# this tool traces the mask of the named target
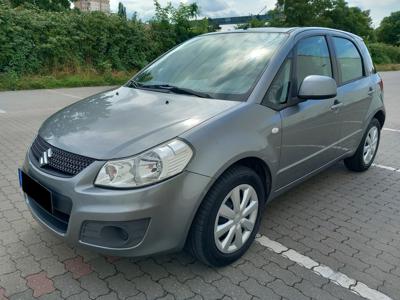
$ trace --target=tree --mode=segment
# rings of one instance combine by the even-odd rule
[[[10,1],[8,0],[0,0],[0,5],[10,5]]]
[[[370,11],[368,10],[363,11],[357,7],[349,7],[347,3],[343,0],[337,0],[333,2],[333,9],[326,12],[326,16],[328,21],[326,26],[334,28],[351,32],[360,36],[372,42],[375,38],[374,33],[372,26],[372,20],[370,16]]]
[[[254,16],[248,23],[244,24],[240,24],[236,26],[236,29],[242,29],[253,28],[264,27],[266,26],[266,22],[265,20],[261,20],[256,17],[258,16]]]
[[[162,52],[172,47],[178,43],[180,43],[196,35],[203,33],[208,32],[210,27],[207,19],[199,20],[196,19],[199,14],[199,6],[195,3],[188,4],[182,3],[177,7],[174,7],[170,2],[164,7],[161,6],[159,2],[156,0],[154,2],[156,14],[150,22],[152,28],[155,36],[154,37],[160,44]]]
[[[191,21],[197,16],[199,12],[199,8],[196,3],[188,4],[188,5],[181,3],[178,8],[172,11],[172,22],[175,26],[175,31],[177,38],[178,43],[182,42],[194,36],[192,29],[193,25]]]
[[[118,7],[118,14],[117,12],[118,16],[119,16],[124,19],[126,20],[127,19],[126,8],[121,2],[119,2]]]
[[[389,16],[384,18],[381,23],[377,31],[378,40],[381,42],[390,44],[400,46],[400,11],[396,11],[398,12],[394,12]]]
[[[138,21],[138,15],[137,11],[135,11],[132,13],[131,20],[131,21],[136,22]]]
[[[343,0],[278,0],[274,10],[269,12],[271,19],[268,26],[285,26],[289,27],[304,26],[318,26],[335,28],[351,32],[370,40],[374,40],[374,32],[372,26],[372,21],[368,10],[363,11],[357,7],[349,7],[347,2]]]
[[[325,14],[327,10],[332,9],[332,0],[277,0],[276,6],[274,10],[270,12],[271,17],[270,26],[286,26],[290,27],[297,26],[325,26],[326,22],[326,18]]]
[[[71,9],[70,8],[71,3],[70,0],[11,0],[9,1],[12,7],[16,7],[25,5],[29,6],[32,5],[41,9],[51,11],[59,11]]]

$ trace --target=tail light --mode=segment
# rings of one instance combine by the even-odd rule
[[[382,92],[384,91],[384,86],[382,78],[381,77],[379,82],[380,83],[378,83]]]

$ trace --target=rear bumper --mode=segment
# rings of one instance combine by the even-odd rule
[[[61,212],[62,218],[56,218],[36,205],[35,201],[25,194],[25,200],[35,219],[46,228],[69,243],[75,245],[80,245],[106,254],[120,256],[140,256],[179,250],[184,246],[187,234],[196,211],[210,183],[210,178],[190,172],[184,172],[163,182],[148,187],[126,190],[117,190],[100,188],[93,185],[94,180],[103,163],[96,161],[77,175],[71,178],[57,177],[44,172],[34,165],[27,156],[22,170],[31,177],[56,194],[57,207]],[[58,224],[57,220],[64,221],[65,226]]]

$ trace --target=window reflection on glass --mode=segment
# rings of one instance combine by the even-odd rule
[[[134,79],[142,85],[170,85],[210,94],[214,98],[238,100],[244,100],[244,96],[249,92],[279,46],[286,39],[287,35],[282,33],[250,33],[232,33],[202,36],[191,40],[179,46],[150,66]]]
[[[341,83],[351,81],[355,79],[363,77],[362,61],[361,57],[359,53],[354,44],[350,41],[346,39],[342,38],[334,37],[333,42],[335,49],[336,54],[338,61],[338,66],[341,73]]]
[[[291,63],[291,59],[287,59],[283,64],[268,90],[265,100],[266,101],[275,105],[283,104],[287,102],[287,99],[289,91],[290,85]]]
[[[310,75],[320,75],[332,77],[332,71],[329,50],[325,38],[322,36],[315,36],[307,38],[300,41],[297,46],[297,83],[299,88],[304,78]]]

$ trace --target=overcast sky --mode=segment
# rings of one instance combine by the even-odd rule
[[[213,17],[225,17],[241,15],[258,14],[266,5],[268,10],[274,7],[276,0],[196,0],[200,7],[202,16]],[[391,12],[400,10],[400,0],[348,0],[349,6],[359,6],[362,10],[370,9],[372,18],[375,26],[378,26],[383,17],[390,15]],[[126,6],[129,15],[137,10],[139,18],[146,20],[150,19],[154,14],[154,6],[152,0],[110,0],[112,11],[117,11],[118,2],[121,1]],[[181,2],[195,2],[192,0],[185,0],[181,1],[177,0],[160,0],[159,2],[164,6],[167,2],[171,2],[175,5],[177,5]]]

